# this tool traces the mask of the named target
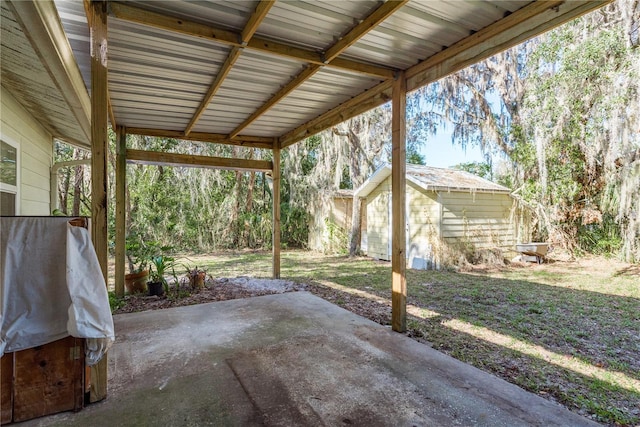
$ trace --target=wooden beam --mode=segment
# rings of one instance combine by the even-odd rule
[[[105,1],[92,1],[91,6],[90,22],[91,36],[91,152],[91,201],[92,221],[91,228],[92,240],[101,269],[106,282],[108,282],[107,268],[108,264],[107,215],[107,200],[108,182],[107,173],[108,151],[107,128],[107,17]],[[94,402],[106,398],[107,390],[107,356],[102,361],[91,368],[90,401]]]
[[[324,57],[324,62],[329,63],[348,48],[357,42],[357,41],[406,4],[409,0],[393,0],[385,2],[380,6],[364,20],[353,28],[325,52]]]
[[[240,56],[242,49],[238,47],[232,47],[230,52],[215,78],[186,128],[183,135],[188,136],[195,125],[202,115],[228,75],[236,61]]]
[[[254,11],[242,30],[240,40],[243,46],[246,46],[257,30],[259,26],[267,15],[269,11],[275,3],[275,0],[260,0]]]
[[[123,297],[125,290],[125,246],[126,232],[125,228],[126,224],[126,156],[126,131],[124,127],[120,126],[116,128],[116,135],[117,139],[116,144],[115,199],[115,292],[117,297]]]
[[[390,80],[381,83],[369,90],[360,94],[341,104],[337,107],[317,117],[289,132],[283,135],[279,138],[280,148],[285,148],[303,139],[313,135],[326,129],[381,105],[387,102],[391,99],[391,90],[394,82]]]
[[[312,76],[318,71],[320,70],[321,66],[313,64],[307,67],[292,80],[277,92],[265,103],[253,113],[244,121],[239,125],[229,134],[229,138],[234,138],[242,131],[261,116],[263,114],[289,94]]]
[[[126,149],[126,158],[129,163],[153,165],[160,165],[208,168],[234,170],[259,171],[272,171],[272,162],[263,160],[244,159],[191,155],[163,152]]]
[[[185,135],[189,135],[193,128],[204,112],[219,89],[242,52],[243,47],[233,46],[227,58],[218,72],[205,96],[185,130]],[[261,0],[246,24],[240,36],[242,46],[246,46],[262,21],[266,16],[275,2],[272,0]]]
[[[111,98],[110,93],[108,88],[107,91],[107,101],[108,115],[111,126],[114,131],[117,127],[117,124],[115,120],[115,116],[111,101]]]
[[[182,131],[139,128],[127,128],[127,133],[130,134],[171,138],[202,142],[222,144],[264,149],[271,149],[273,138],[269,137],[244,136],[240,135],[230,140],[227,134],[217,134],[197,132],[192,132],[185,136]]]
[[[366,34],[394,12],[405,4],[408,0],[392,1],[383,4],[374,11],[364,20],[353,28],[342,38],[328,48],[323,56],[323,63],[328,64],[345,50]],[[277,93],[230,133],[230,137],[234,137],[256,120],[269,109],[272,107],[320,70],[321,66],[316,64],[311,64],[284,87],[280,89]]]
[[[514,12],[506,17],[460,41],[414,66],[406,70],[407,86],[408,91],[414,90],[505,50],[606,4],[612,0],[580,1],[558,1],[538,0]]]
[[[406,81],[402,72],[393,84],[392,107],[392,330],[403,333],[406,329],[406,300],[407,296],[406,279],[406,116]]]
[[[52,80],[65,100],[85,139],[76,143],[85,148],[91,145],[91,101],[81,73],[77,64],[74,59],[73,53],[53,2],[23,1],[12,1],[7,3],[42,62]],[[52,129],[52,135],[63,138],[68,136],[61,134],[58,129]]]
[[[274,139],[273,150],[272,189],[273,210],[272,214],[273,228],[272,240],[273,256],[273,279],[280,279],[280,255],[281,246],[280,201],[280,176],[281,172],[280,167],[280,149],[278,145],[278,141]]]
[[[110,12],[117,18],[187,35],[212,40],[219,43],[233,46],[242,47],[242,34],[227,30],[179,18],[175,18],[135,7],[127,4],[112,2],[110,6]],[[258,37],[254,37],[247,43],[246,48],[285,57],[303,62],[320,65],[325,65],[323,54],[314,51]],[[365,74],[383,79],[392,78],[395,70],[382,66],[355,61],[341,57],[340,61],[336,61],[326,65],[331,67],[342,69],[353,72]]]

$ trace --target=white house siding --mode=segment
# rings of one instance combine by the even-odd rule
[[[513,222],[511,221],[512,199],[508,194],[500,193],[488,193],[450,192],[440,191],[439,200],[442,205],[441,232],[442,239],[449,244],[457,241],[472,242],[477,249],[492,248],[512,249],[515,242],[515,232]]]
[[[50,169],[53,157],[52,136],[23,108],[9,92],[2,87],[1,92],[1,137],[19,144],[20,152],[19,179],[20,183],[19,190],[19,210],[16,214],[23,215],[50,215],[49,197],[50,189]]]
[[[428,269],[433,268],[436,261],[436,253],[438,245],[439,235],[439,220],[440,208],[437,198],[437,194],[432,191],[427,191],[413,183],[409,181],[407,185],[407,196],[408,204],[407,208],[408,230],[407,265],[410,268],[421,269]]]
[[[367,223],[366,227],[367,233],[367,255],[373,258],[385,260],[390,260],[389,241],[389,207],[391,192],[391,179],[387,178],[370,193],[366,199],[366,207]]]

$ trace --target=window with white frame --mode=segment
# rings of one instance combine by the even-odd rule
[[[19,147],[17,143],[11,142],[4,138],[0,139],[0,215],[14,215],[18,214],[19,192]]]

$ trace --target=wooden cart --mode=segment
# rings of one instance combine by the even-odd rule
[[[537,263],[540,264],[543,262],[549,250],[549,244],[544,242],[532,242],[526,243],[516,244],[516,251],[524,255],[534,257]]]

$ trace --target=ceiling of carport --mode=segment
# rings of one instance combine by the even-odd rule
[[[108,33],[108,80],[112,122],[149,135],[185,137],[207,136],[209,140],[247,145],[252,141],[280,140],[283,147],[338,120],[347,118],[386,101],[390,85],[386,84],[403,70],[411,80],[410,89],[489,55],[598,7],[608,1],[532,1],[528,0],[498,1],[421,0],[383,2],[363,0],[285,1],[149,1],[109,2]],[[86,83],[89,88],[89,33],[82,1],[56,0],[59,12]]]

